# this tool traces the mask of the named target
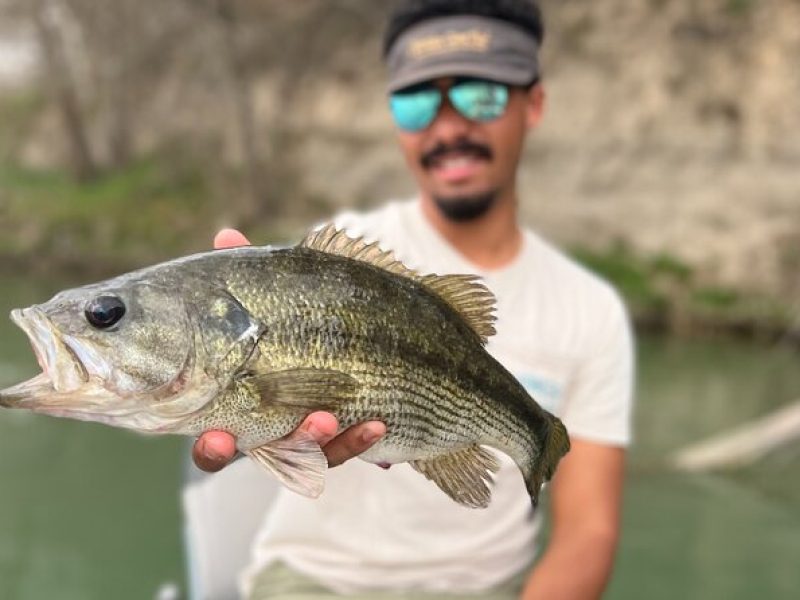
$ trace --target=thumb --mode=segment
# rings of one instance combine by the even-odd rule
[[[240,232],[234,229],[226,228],[217,233],[214,239],[214,249],[220,249],[231,248],[250,245],[249,240]]]

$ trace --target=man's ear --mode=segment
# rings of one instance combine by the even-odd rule
[[[545,100],[545,93],[541,82],[537,82],[526,91],[526,125],[528,129],[532,129],[539,125],[543,115]]]

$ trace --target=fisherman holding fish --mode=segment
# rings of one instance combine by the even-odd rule
[[[48,302],[13,311],[11,317],[28,334],[43,373],[0,392],[0,406],[151,432],[197,436],[193,456],[201,469],[217,471],[241,452],[284,484],[259,531],[242,587],[248,599],[320,599],[342,594],[360,598],[596,598],[609,579],[618,533],[624,452],[629,436],[633,364],[631,335],[625,310],[613,290],[519,223],[516,176],[525,137],[540,121],[545,101],[537,55],[544,32],[538,7],[527,0],[403,0],[391,18],[384,41],[390,107],[402,151],[419,187],[417,197],[364,214],[347,213],[311,232],[294,248],[251,247],[240,233],[226,230],[215,240],[219,250],[186,257],[60,293]],[[535,565],[540,490],[552,478],[553,537]],[[197,531],[234,528],[215,511],[205,520],[189,511],[189,540],[198,540]],[[233,506],[260,498],[252,479],[231,490]],[[198,597],[219,599],[222,594],[194,589]],[[218,554],[235,541],[218,536]]]
[[[553,533],[544,551],[536,545],[542,516],[532,509],[521,478],[510,460],[502,456],[489,507],[479,510],[458,507],[405,464],[383,471],[356,459],[329,472],[325,493],[312,501],[283,490],[269,511],[243,582],[250,599],[327,598],[339,593],[361,598],[472,598],[579,599],[600,597],[609,579],[619,532],[624,454],[630,438],[633,368],[631,332],[625,310],[613,290],[518,222],[519,202],[547,201],[518,195],[517,171],[525,137],[542,119],[545,97],[538,60],[544,30],[539,9],[529,0],[404,0],[391,16],[384,40],[389,102],[401,149],[418,185],[418,196],[410,202],[393,202],[369,214],[341,214],[334,222],[354,236],[376,240],[409,267],[423,273],[477,273],[497,298],[497,334],[489,340],[488,350],[514,374],[540,404],[561,417],[570,434],[571,450],[561,462],[549,491]],[[322,445],[332,467],[368,449],[386,430],[381,422],[367,422],[339,432],[332,414],[319,412],[306,419],[300,429],[311,433]],[[196,464],[207,471],[217,470],[235,455],[234,440],[225,433],[211,432],[200,437],[193,452]],[[225,230],[216,239],[218,247],[248,243],[239,233]]]

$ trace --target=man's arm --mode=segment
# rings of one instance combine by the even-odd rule
[[[330,467],[336,466],[365,451],[382,437],[386,430],[385,424],[375,421],[358,424],[337,435],[338,423],[335,417],[329,413],[316,412],[309,415],[296,430],[309,433],[320,445],[327,458]],[[226,432],[218,431],[210,431],[202,434],[193,445],[192,458],[199,469],[210,472],[217,472],[232,461],[236,454],[235,438]],[[214,249],[221,249],[249,245],[249,241],[241,232],[231,229],[224,229],[215,236]]]
[[[611,574],[619,533],[625,449],[573,439],[571,450],[560,463],[551,486],[551,502],[553,525],[551,537],[547,548],[531,575],[522,594],[523,600],[586,600],[600,598]]]

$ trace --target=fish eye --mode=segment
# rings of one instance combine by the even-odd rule
[[[89,324],[98,329],[108,329],[120,321],[125,314],[126,308],[122,300],[118,296],[104,295],[91,300],[86,306],[85,311],[85,317]]]

